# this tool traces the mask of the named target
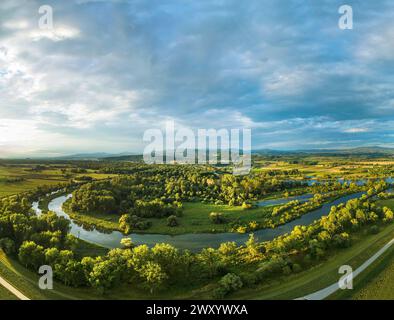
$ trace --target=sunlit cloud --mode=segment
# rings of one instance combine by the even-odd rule
[[[350,129],[345,129],[344,132],[347,133],[364,133],[369,131],[369,129],[367,128],[348,128]]]
[[[119,152],[143,150],[142,132],[150,127],[162,127],[169,118],[181,127],[197,128],[252,128],[253,148],[273,148],[286,149],[373,145],[390,145],[393,137],[394,106],[393,75],[394,26],[391,17],[394,12],[394,2],[383,0],[372,2],[349,1],[357,15],[356,29],[348,32],[339,31],[337,24],[339,2],[327,0],[305,4],[290,0],[286,4],[273,0],[240,2],[232,1],[149,1],[49,0],[45,3],[53,7],[55,27],[51,30],[38,28],[40,1],[4,0],[0,2],[0,126],[2,154],[56,154],[87,150]]]
[[[80,32],[78,29],[68,26],[58,26],[60,27],[56,27],[53,29],[38,29],[34,30],[29,33],[29,37],[34,41],[39,41],[43,39],[48,39],[57,42],[57,41],[61,41],[78,37],[78,36]]]

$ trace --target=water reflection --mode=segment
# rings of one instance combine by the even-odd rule
[[[222,242],[233,241],[240,245],[248,239],[248,234],[228,233],[192,233],[179,235],[147,234],[143,234],[133,233],[126,236],[120,232],[116,231],[105,233],[94,228],[86,228],[76,223],[62,210],[62,206],[65,201],[71,197],[71,195],[57,197],[48,204],[49,210],[55,212],[58,216],[62,216],[71,221],[71,234],[83,240],[109,248],[117,248],[121,246],[120,241],[124,238],[131,237],[135,244],[146,244],[151,247],[157,243],[168,243],[180,249],[188,249],[192,251],[197,251],[207,247],[213,247],[217,248]],[[262,229],[254,232],[257,239],[261,241],[266,241],[289,232],[297,225],[309,225],[314,221],[329,213],[331,206],[340,204],[352,199],[360,197],[365,192],[360,192],[350,195],[344,196],[324,205],[320,208],[312,211],[304,215],[297,219],[280,226],[274,229]],[[38,208],[38,203],[36,202],[32,204],[38,215],[41,213]],[[285,199],[275,199],[275,201],[286,201],[284,203],[291,201],[292,197]],[[300,199],[306,199],[309,195],[302,195]]]

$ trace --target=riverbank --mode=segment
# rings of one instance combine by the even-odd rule
[[[307,211],[302,211],[298,214],[294,212],[290,215],[285,212],[282,215],[272,216],[272,209],[276,206],[282,205],[293,200],[298,200],[305,203],[306,201],[311,199],[314,195],[306,194],[284,198],[272,198],[272,196],[256,201],[254,206],[249,209],[245,209],[240,206],[219,205],[199,202],[187,202],[183,203],[183,214],[177,218],[178,225],[174,227],[167,226],[167,218],[148,218],[142,219],[150,224],[149,228],[144,230],[132,229],[133,234],[158,234],[174,236],[187,234],[210,233],[214,234],[221,233],[245,233],[254,232],[265,229],[273,229],[290,222],[298,219],[304,215],[323,207],[326,204],[356,192],[358,190],[353,190],[334,195],[327,198],[321,203],[317,203],[309,207]],[[119,221],[120,215],[100,213],[80,213],[70,210],[69,206],[70,198],[63,205],[62,209],[75,223],[87,229],[95,229],[106,233],[116,231],[121,232]],[[213,212],[218,212],[223,214],[224,222],[220,224],[213,223],[209,216]]]
[[[122,239],[131,237],[133,241],[136,245],[145,244],[151,247],[158,243],[167,243],[179,249],[187,249],[196,252],[208,247],[217,248],[224,242],[234,242],[238,245],[242,245],[249,239],[249,233],[189,233],[176,235],[156,234],[151,233],[147,234],[133,233],[126,236],[122,233],[117,231],[105,232],[92,228],[90,229],[84,228],[77,223],[73,222],[68,215],[62,208],[64,203],[71,195],[56,198],[51,201],[48,206],[49,210],[55,212],[57,215],[62,216],[71,221],[71,234],[78,238],[97,245],[107,248],[117,248],[121,247],[120,243]],[[269,228],[252,231],[258,241],[269,241],[292,230],[297,225],[308,225],[314,221],[329,213],[331,206],[340,204],[359,197],[365,193],[359,192],[353,194],[341,197],[329,203],[325,203],[321,208],[314,210],[303,215],[299,218],[286,223],[274,228]],[[201,216],[200,210],[198,215]]]

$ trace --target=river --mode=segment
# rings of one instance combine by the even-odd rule
[[[212,247],[217,248],[221,243],[231,241],[241,244],[245,242],[248,238],[249,234],[229,233],[193,233],[178,235],[148,234],[143,234],[133,233],[126,236],[120,232],[116,231],[106,233],[95,229],[87,229],[77,224],[63,211],[62,206],[65,201],[71,197],[71,193],[70,195],[57,197],[51,201],[48,206],[49,210],[55,212],[58,216],[62,216],[71,222],[71,234],[83,240],[108,248],[116,248],[121,247],[120,242],[122,238],[132,238],[133,243],[137,245],[142,244],[153,246],[157,243],[168,243],[180,249],[188,249],[192,251],[197,251],[207,247]],[[297,225],[309,225],[314,221],[329,213],[331,206],[346,202],[351,199],[360,197],[365,192],[359,192],[351,195],[344,196],[333,201],[325,204],[320,208],[303,215],[299,218],[273,229],[261,229],[253,232],[256,237],[259,241],[267,241],[291,231]],[[263,206],[282,204],[292,200],[296,200],[305,201],[313,195],[302,195],[294,197],[261,201],[258,205]],[[32,206],[36,214],[40,215],[41,211],[38,207],[38,202],[34,202]]]

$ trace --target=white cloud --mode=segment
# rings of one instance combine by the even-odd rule
[[[264,93],[282,96],[286,96],[297,95],[301,94],[307,89],[313,86],[317,85],[319,80],[313,72],[314,71],[298,68],[288,69],[274,72],[271,77],[266,78],[263,85]]]
[[[75,38],[79,36],[81,31],[74,27],[68,26],[62,25],[64,26],[56,26],[52,29],[41,29],[37,28],[33,30],[29,33],[29,37],[34,41],[39,41],[43,39],[48,39],[56,42]]]
[[[349,128],[344,130],[343,131],[343,132],[348,133],[363,133],[371,131],[367,128]]]
[[[30,25],[28,20],[19,20],[18,19],[14,20],[6,21],[1,25],[5,28],[12,30],[23,30],[27,29]]]
[[[369,61],[394,60],[394,25],[387,25],[387,23],[377,28],[365,35],[363,37],[358,47],[355,48],[355,54],[358,58]]]

